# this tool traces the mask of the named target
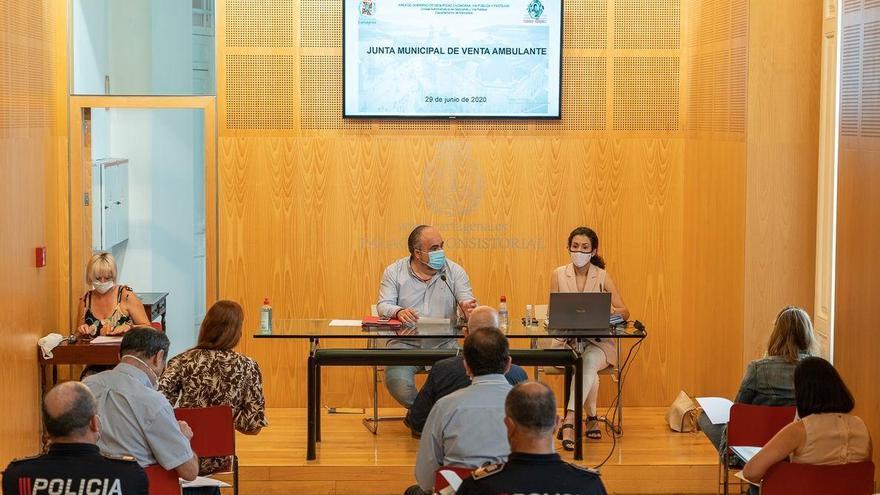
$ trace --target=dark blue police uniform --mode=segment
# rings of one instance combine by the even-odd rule
[[[148,495],[148,482],[146,474],[133,457],[109,457],[101,454],[96,445],[85,443],[61,443],[50,445],[49,452],[43,455],[12,461],[3,474],[3,495],[32,495],[67,494],[98,495]]]
[[[456,493],[458,495],[499,495],[532,494],[536,493],[550,495],[607,495],[604,486],[597,472],[587,468],[564,462],[558,454],[534,454],[512,453],[507,463],[485,466],[474,471],[472,477],[463,481]]]

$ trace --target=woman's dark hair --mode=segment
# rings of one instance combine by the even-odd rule
[[[852,395],[835,368],[827,361],[818,357],[805,357],[797,366],[794,373],[794,381],[796,404],[799,417],[803,418],[812,414],[827,413],[848,413],[853,410],[855,403]]]
[[[606,265],[604,259],[596,253],[599,246],[599,240],[595,231],[587,227],[580,226],[574,229],[570,234],[568,238],[567,247],[570,249],[573,240],[575,236],[586,236],[590,241],[594,254],[590,259],[590,263],[600,268],[604,269]]]

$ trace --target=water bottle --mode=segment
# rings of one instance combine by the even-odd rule
[[[261,307],[260,312],[260,330],[261,334],[268,335],[272,333],[272,308],[270,304],[269,298],[265,298]]]
[[[498,310],[499,324],[500,329],[506,334],[509,327],[509,315],[507,305],[506,296],[501,295],[500,302]]]
[[[533,305],[527,304],[525,310],[525,314],[524,323],[526,327],[529,327],[536,324],[535,320],[534,315]]]

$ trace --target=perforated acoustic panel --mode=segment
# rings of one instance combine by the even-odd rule
[[[673,131],[678,129],[679,115],[679,57],[614,57],[614,129],[625,131]]]
[[[607,49],[608,27],[608,0],[566,0],[563,7],[564,11],[563,45],[565,49]]]
[[[861,109],[861,135],[867,137],[880,138],[880,21],[870,21],[864,25],[862,68]],[[866,0],[866,8],[868,5]]]
[[[230,129],[293,129],[295,125],[294,107],[296,100],[295,88],[296,58],[290,55],[228,54],[226,60],[226,127]]]
[[[342,63],[341,56],[300,56],[300,128],[305,129],[368,129],[372,127],[372,122],[347,119],[342,119]]]
[[[307,48],[342,48],[342,6],[343,0],[301,0],[300,15],[301,37],[300,46]]]
[[[843,27],[840,68],[840,131],[842,136],[857,136],[859,132],[861,62],[861,45],[862,25],[857,25]]]
[[[606,84],[607,74],[605,57],[563,57],[562,119],[558,121],[539,121],[535,127],[540,130],[604,130],[606,126]]]
[[[225,39],[226,46],[235,47],[296,47],[296,30],[295,21],[298,4],[297,0],[226,0],[226,13],[225,18],[226,34]]]
[[[680,0],[615,0],[614,27],[614,47],[620,49],[676,49],[680,46],[681,12]]]

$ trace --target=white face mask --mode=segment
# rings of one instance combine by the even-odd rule
[[[93,288],[101,294],[104,294],[114,287],[114,281],[107,281],[105,282],[97,282],[93,283]]]
[[[572,262],[576,267],[581,268],[587,265],[592,257],[592,253],[587,253],[572,251],[570,254]]]

